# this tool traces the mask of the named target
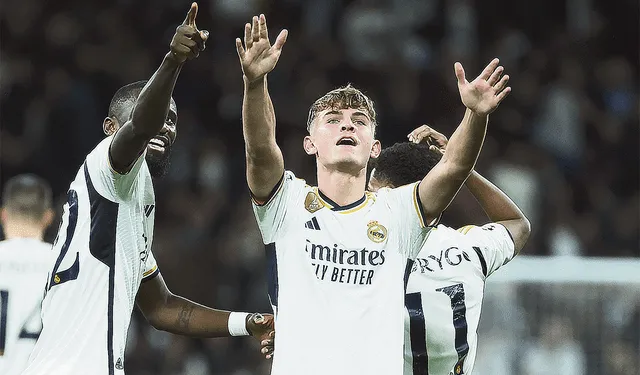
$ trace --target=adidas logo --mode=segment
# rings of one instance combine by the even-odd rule
[[[123,370],[124,368],[122,358],[118,358],[115,364],[115,369],[119,370]]]
[[[317,217],[313,217],[313,218],[305,223],[305,227],[309,229],[316,230],[320,230],[320,227],[316,218]]]
[[[155,205],[151,204],[153,205],[146,205],[144,206],[144,210],[146,217],[150,217],[149,216],[152,212],[155,207]]]

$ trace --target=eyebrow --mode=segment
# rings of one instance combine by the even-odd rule
[[[337,115],[342,116],[342,112],[334,110],[327,112],[323,117],[334,115]],[[352,115],[352,117],[357,116],[363,116],[369,119],[369,116],[365,113],[361,111],[355,111]]]

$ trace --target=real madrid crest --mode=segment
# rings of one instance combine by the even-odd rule
[[[376,243],[381,243],[386,239],[387,235],[387,229],[376,221],[375,220],[368,223],[367,235],[370,240]]]
[[[323,208],[323,205],[319,198],[314,192],[310,191],[307,195],[305,199],[305,209],[311,213],[313,213]]]

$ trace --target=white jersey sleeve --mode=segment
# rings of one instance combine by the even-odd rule
[[[290,207],[293,207],[303,193],[306,185],[305,181],[297,178],[291,171],[285,171],[281,180],[274,189],[266,203],[262,204],[252,198],[254,213],[265,244],[275,242],[283,226],[285,218]]]
[[[144,163],[146,153],[146,149],[133,164],[129,172],[125,174],[121,174],[114,170],[111,164],[109,152],[110,146],[114,136],[113,135],[102,140],[86,158],[87,167],[92,181],[97,192],[104,197],[114,202],[119,203],[126,201],[131,197],[135,184],[141,168]]]
[[[471,225],[460,228],[458,231],[465,235],[470,242],[479,257],[484,275],[487,277],[499,268],[509,262],[515,255],[515,246],[511,235],[507,229],[503,225],[496,223],[489,223],[479,227]]]
[[[151,280],[159,274],[159,269],[156,261],[153,255],[152,251],[148,251],[147,258],[144,262],[144,267],[143,271],[142,282],[145,282]]]
[[[418,182],[391,189],[383,189],[387,191],[389,207],[396,217],[396,225],[401,234],[401,251],[404,255],[413,259],[420,252],[429,232],[438,220],[435,220],[431,223],[427,223],[423,210],[418,191],[419,182]]]

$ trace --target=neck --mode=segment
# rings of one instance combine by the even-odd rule
[[[324,166],[318,163],[317,175],[318,183],[318,187],[321,192],[336,203],[342,206],[350,204],[361,198],[365,194],[366,174],[366,167],[355,173],[342,171],[334,169],[331,170]]]
[[[5,222],[3,224],[4,233],[6,239],[25,238],[30,238],[37,239],[42,241],[44,237],[44,230],[39,226],[32,223],[22,222],[13,222],[9,223]]]

